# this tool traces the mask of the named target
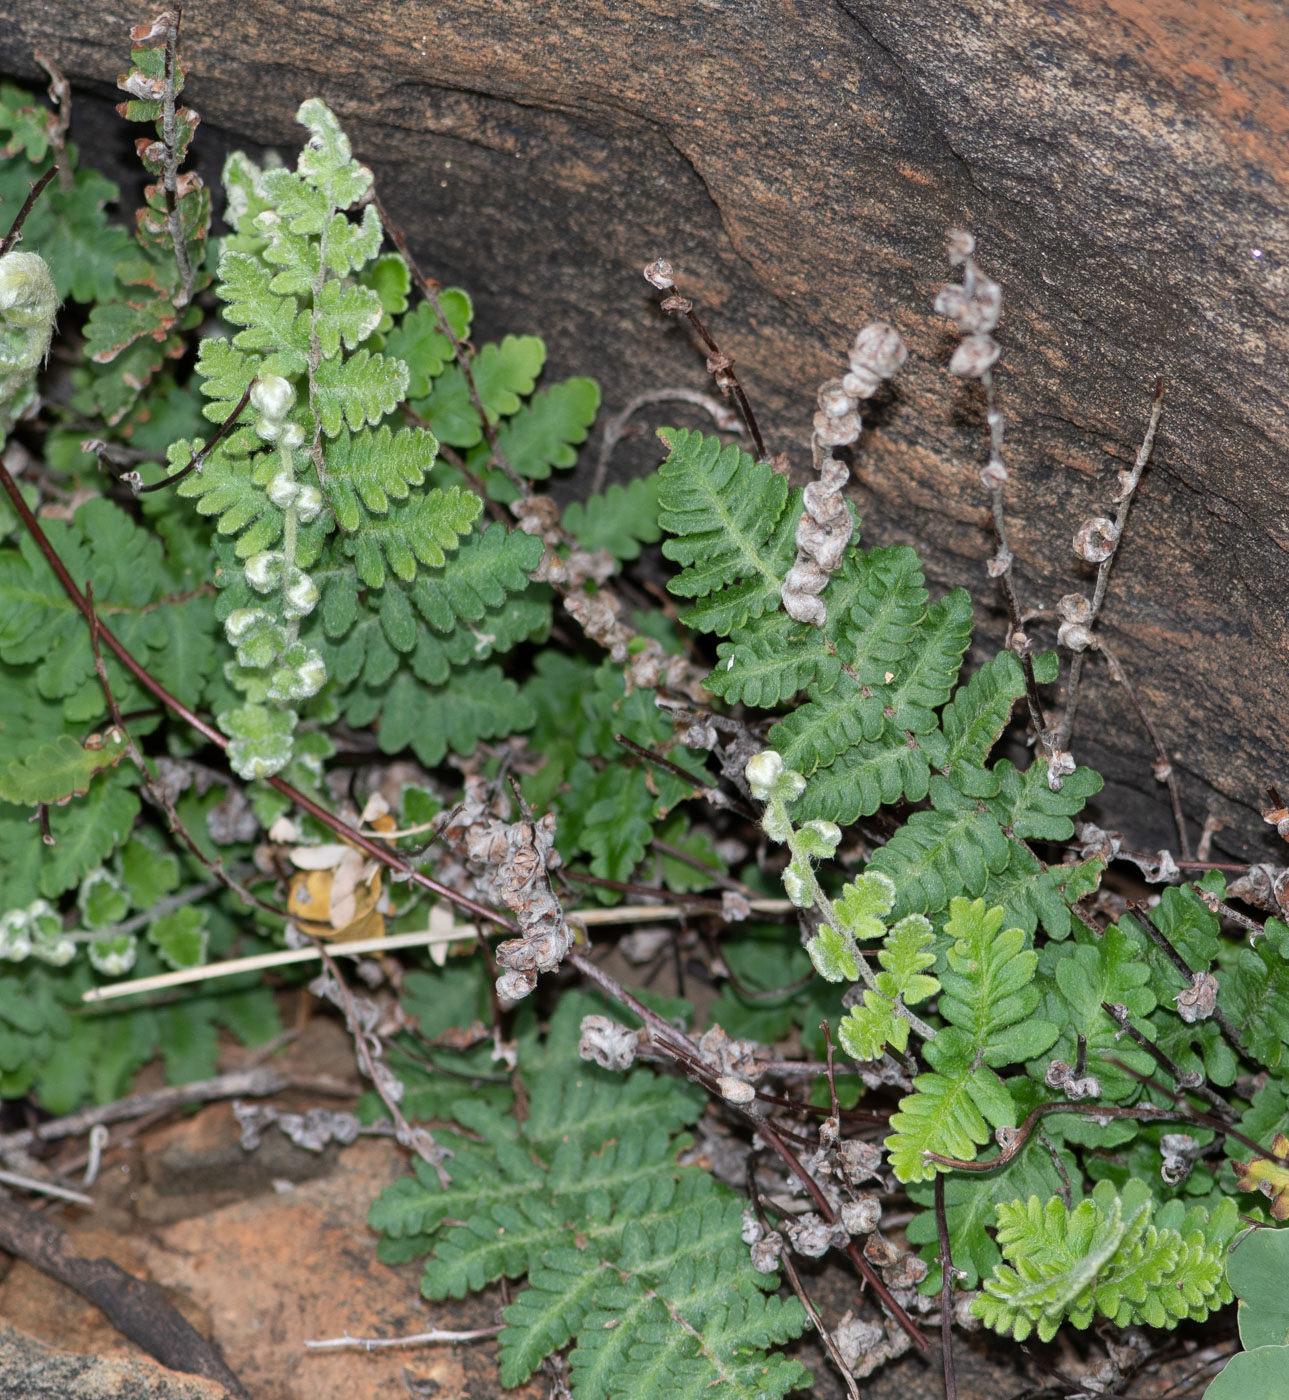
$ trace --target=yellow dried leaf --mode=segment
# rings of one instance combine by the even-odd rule
[[[1235,1161],[1231,1164],[1240,1174],[1237,1184],[1238,1189],[1246,1191],[1261,1191],[1272,1200],[1271,1213],[1276,1220],[1289,1219],[1289,1163],[1258,1157],[1246,1163]],[[1278,1157],[1289,1158],[1289,1137],[1278,1133],[1272,1141],[1272,1150]]]
[[[381,877],[378,869],[367,881],[355,885],[337,904],[343,910],[339,926],[333,921],[332,896],[336,873],[331,869],[300,871],[292,878],[288,895],[288,911],[302,930],[310,935],[327,941],[344,942],[383,937],[385,933],[384,917],[378,910],[381,892]]]

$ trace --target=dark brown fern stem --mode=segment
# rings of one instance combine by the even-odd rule
[[[29,193],[8,232],[0,241],[0,257],[9,252],[21,237],[21,230],[32,208],[43,192],[59,172],[59,167],[55,165],[50,167],[38,180],[31,185]]]
[[[751,405],[733,368],[734,359],[722,350],[695,311],[693,300],[682,294],[674,282],[672,265],[665,258],[659,258],[645,268],[644,275],[651,285],[665,293],[659,305],[664,312],[682,315],[702,342],[707,354],[707,368],[722,394],[733,398],[754,445],[758,462],[765,461],[768,455]]]

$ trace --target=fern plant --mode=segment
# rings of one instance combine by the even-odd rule
[[[677,1164],[691,1140],[677,1131],[697,1118],[705,1100],[693,1087],[637,1067],[624,1080],[577,1057],[581,1018],[598,1007],[594,1000],[573,992],[562,997],[543,1044],[521,1040],[521,1065],[530,1103],[522,1123],[462,1095],[446,1109],[472,1137],[445,1137],[455,1153],[453,1183],[445,1191],[428,1168],[392,1184],[371,1207],[370,1223],[383,1233],[381,1256],[394,1263],[429,1253],[420,1288],[427,1300],[460,1297],[501,1277],[528,1281],[503,1314],[499,1370],[503,1386],[518,1386],[553,1352],[568,1347],[574,1393],[588,1400],[656,1396],[778,1397],[810,1383],[809,1373],[796,1361],[770,1351],[800,1334],[807,1319],[797,1300],[774,1297],[778,1276],[755,1271],[743,1242],[743,1200],[701,1168]]]
[[[1019,773],[1009,761],[986,762],[1025,687],[1015,654],[1002,651],[954,689],[971,634],[971,600],[962,588],[930,603],[918,558],[911,548],[850,549],[823,593],[828,619],[822,628],[794,621],[780,603],[792,559],[803,494],[740,449],[695,432],[664,432],[670,452],[660,471],[660,524],[671,535],[662,551],[684,567],[668,587],[680,597],[698,599],[680,617],[687,626],[728,638],[717,645],[718,664],[705,681],[713,693],[754,708],[778,709],[804,691],[805,699],[769,729],[769,746],[807,783],[792,807],[793,820],[847,825],[894,802],[931,800],[876,855],[872,867],[890,877],[896,890],[892,916],[941,914],[954,896],[967,895],[1002,905],[1008,920],[1032,934],[1039,925],[1057,939],[1069,935],[1070,906],[1096,886],[1097,866],[1049,869],[1026,843],[1031,840],[1062,841],[1073,835],[1073,818],[1101,785],[1099,774],[1079,768],[1053,793],[1041,764]],[[1055,679],[1056,655],[1048,653],[1034,663],[1040,681]]]
[[[1041,996],[1033,984],[1038,955],[1024,948],[1024,933],[1018,929],[1002,930],[1003,910],[986,910],[983,902],[956,898],[944,930],[948,945],[937,1010],[944,1023],[922,1051],[933,1071],[914,1080],[915,1094],[902,1100],[890,1124],[895,1131],[887,1142],[892,1167],[901,1181],[916,1181],[933,1174],[926,1152],[968,1159],[989,1139],[991,1129],[1016,1127],[1014,1102],[995,1070],[1039,1056],[1057,1039],[1057,1025],[1033,1015]]]
[[[466,483],[484,469],[476,453],[454,466],[439,456],[433,422],[455,443],[476,448],[485,435],[473,405],[461,404],[450,340],[407,304],[411,278],[401,256],[384,253],[369,183],[328,110],[311,102],[301,110],[311,141],[295,170],[262,170],[234,155],[224,173],[233,230],[202,270],[210,201],[195,179],[181,179],[179,210],[195,295],[210,283],[222,316],[199,341],[192,379],[176,378],[176,357],[204,313],[197,301],[158,331],[151,301],[171,305],[183,280],[160,183],[149,188],[135,239],[110,228],[100,210],[116,189],[75,166],[32,207],[24,238],[54,258],[35,298],[18,288],[10,299],[11,417],[40,409],[49,419],[43,447],[50,468],[90,487],[87,500],[45,534],[74,579],[88,582],[99,613],[142,668],[189,710],[213,707],[230,739],[230,763],[249,788],[194,764],[192,740],[159,717],[136,675],[105,653],[103,674],[154,779],[174,783],[175,822],[151,816],[151,791],[111,722],[87,627],[45,557],[5,503],[0,568],[0,736],[0,906],[0,1093],[35,1093],[55,1112],[113,1096],[161,1045],[172,1079],[201,1078],[214,1066],[217,1023],[259,1042],[280,1030],[272,995],[245,977],[171,1011],[84,1009],[80,995],[98,981],[186,966],[280,944],[284,920],[260,910],[247,925],[241,899],[211,879],[212,868],[234,872],[252,895],[273,893],[249,861],[255,841],[287,804],[255,779],[282,771],[314,791],[335,748],[328,725],[378,726],[378,745],[431,763],[532,726],[536,714],[516,683],[488,662],[550,627],[550,590],[527,579],[543,553],[540,539],[481,519],[484,503]],[[545,350],[536,337],[511,337],[477,353],[480,402],[522,476],[536,479],[569,462],[598,405],[598,388],[583,378],[534,393]],[[60,294],[92,303],[71,401],[39,404],[35,380]],[[0,192],[35,182],[52,160],[50,113],[6,87],[0,122],[12,134]],[[123,116],[159,122],[160,48],[137,47]],[[197,118],[179,108],[176,145],[142,152],[150,172],[181,161]],[[138,506],[94,494],[98,466],[119,474],[130,464]],[[472,309],[464,292],[442,294],[454,335],[468,337]],[[393,914],[415,928],[425,902],[410,895]],[[41,254],[11,253],[10,270],[47,266]],[[407,788],[407,813],[424,812],[424,788]],[[97,417],[101,439],[86,442],[82,414]]]
[[[1071,1211],[1058,1196],[1043,1203],[1037,1197],[998,1206],[998,1241],[1007,1263],[997,1266],[971,1310],[991,1327],[1023,1341],[1033,1332],[1046,1342],[1064,1320],[1086,1328],[1098,1314],[1123,1327],[1131,1325],[1172,1326],[1187,1318],[1201,1320],[1232,1297],[1224,1272],[1224,1253],[1238,1225],[1235,1203],[1227,1198],[1210,1213],[1175,1200],[1157,1211],[1150,1186],[1132,1178],[1119,1194],[1105,1181]]]

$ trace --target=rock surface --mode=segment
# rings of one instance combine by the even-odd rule
[[[211,1380],[170,1371],[144,1355],[117,1352],[100,1356],[56,1350],[0,1319],[0,1400],[117,1400],[123,1396],[133,1400],[226,1400],[227,1391]]]
[[[229,1365],[255,1400],[352,1400],[356,1396],[430,1394],[484,1400],[498,1396],[495,1342],[399,1349],[308,1351],[305,1338],[400,1336],[438,1327],[461,1330],[495,1325],[501,1300],[495,1291],[429,1307],[418,1298],[419,1265],[393,1269],[380,1263],[365,1216],[373,1198],[406,1168],[404,1155],[388,1140],[363,1140],[340,1152],[315,1156],[287,1145],[277,1161],[282,1174],[270,1188],[252,1171],[228,1171],[228,1148],[239,1152],[237,1127],[226,1104],[219,1103],[150,1137],[133,1162],[110,1168],[94,1188],[98,1205],[92,1217],[60,1220],[80,1248],[109,1256],[131,1271],[162,1286],[185,1317],[219,1346]],[[211,1382],[165,1370],[120,1336],[94,1306],[25,1263],[15,1262],[0,1279],[0,1400],[97,1400],[100,1395],[143,1400],[223,1400],[225,1391]],[[32,1360],[14,1350],[14,1389],[9,1385],[8,1331],[15,1329]],[[539,1379],[506,1395],[535,1400],[546,1392]],[[49,1378],[24,1390],[28,1377],[43,1377],[40,1358],[46,1354]],[[182,1219],[175,1212],[181,1199],[188,1207]],[[155,1203],[168,1203],[159,1222]]]
[[[929,303],[945,273],[943,237],[955,225],[978,233],[982,266],[1004,285],[1002,388],[1013,473],[1007,501],[1023,605],[1046,607],[1092,581],[1069,547],[1078,523],[1105,510],[1142,434],[1153,375],[1168,380],[1164,428],[1114,574],[1104,630],[1176,760],[1193,832],[1210,808],[1229,826],[1217,843],[1244,857],[1284,859],[1256,812],[1270,781],[1289,791],[1289,504],[1284,465],[1289,429],[1289,225],[1289,16],[1270,0],[1069,0],[1054,7],[978,1],[692,4],[692,0],[374,2],[245,0],[237,5],[192,5],[184,16],[190,101],[229,140],[298,144],[292,116],[302,98],[319,94],[335,108],[431,273],[473,291],[482,332],[538,331],[548,339],[554,373],[595,373],[612,411],[642,389],[706,386],[687,336],[659,318],[639,270],[663,252],[740,368],[771,441],[803,470],[815,386],[838,371],[853,331],[876,315],[896,322],[914,354],[858,448],[856,489],[868,541],[917,543],[937,585],[967,584],[999,635],[994,587],[986,577],[980,405],[944,372],[951,342]],[[1076,739],[1077,756],[1114,774],[1100,807],[1139,846],[1175,840],[1137,716],[1095,663]],[[106,94],[125,61],[124,29],[93,0],[47,0],[17,8],[0,39],[0,69],[35,82],[32,48],[43,49],[76,81]],[[647,442],[615,459],[616,471],[645,469]],[[652,409],[651,426],[683,413]]]

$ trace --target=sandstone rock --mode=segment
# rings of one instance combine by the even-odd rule
[[[227,1392],[214,1381],[170,1371],[144,1355],[120,1352],[97,1355],[58,1351],[0,1319],[0,1400],[115,1400],[126,1395],[132,1400],[226,1400]]]
[[[912,541],[924,551],[936,585],[968,584],[998,634],[994,587],[986,577],[980,405],[944,372],[952,343],[929,303],[944,275],[943,236],[956,225],[978,233],[982,266],[1004,286],[1002,385],[1013,474],[1008,503],[1021,599],[1044,607],[1091,580],[1068,543],[1080,521],[1103,511],[1142,434],[1154,374],[1169,381],[1164,427],[1116,569],[1104,627],[1176,760],[1191,823],[1212,809],[1230,826],[1218,844],[1256,859],[1284,857],[1255,813],[1269,781],[1289,789],[1289,502],[1283,466],[1289,433],[1289,236],[1285,216],[1289,126],[1289,16],[1267,3],[1235,10],[1217,0],[1074,0],[1055,8],[995,0],[738,5],[480,0],[361,7],[325,0],[298,11],[270,0],[190,7],[185,17],[190,100],[228,140],[298,144],[291,116],[302,98],[319,94],[335,108],[431,273],[475,293],[482,332],[538,331],[549,340],[553,372],[596,374],[612,411],[640,390],[705,380],[683,332],[660,321],[639,268],[663,252],[740,368],[774,450],[787,449],[801,471],[815,387],[839,371],[853,331],[877,315],[897,324],[914,355],[858,448],[857,487],[868,542]],[[1173,840],[1166,801],[1133,710],[1095,662],[1075,753],[1112,774],[1100,809],[1137,846]],[[74,81],[106,91],[125,64],[124,32],[91,0],[19,6],[0,38],[0,68],[33,82],[32,48],[46,50]],[[643,470],[647,448],[617,462]]]

